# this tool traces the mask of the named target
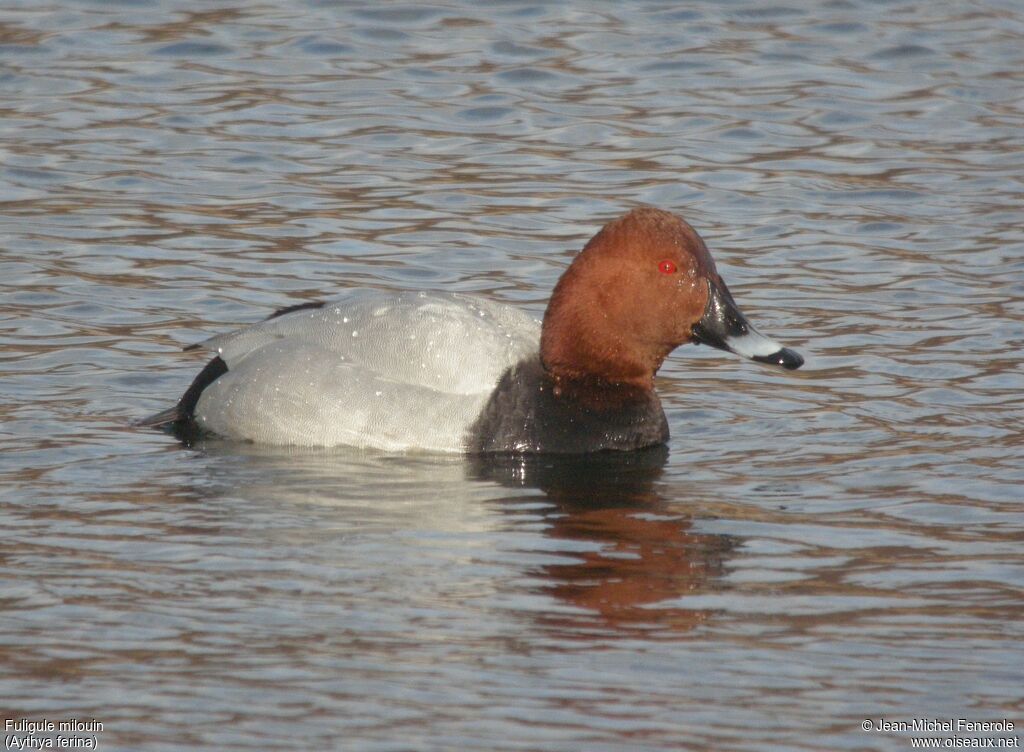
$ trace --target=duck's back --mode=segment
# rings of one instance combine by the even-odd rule
[[[393,450],[419,449],[463,452],[467,433],[504,370],[538,351],[539,323],[516,308],[477,297],[455,293],[384,293],[373,290],[352,290],[318,308],[298,310],[203,342],[202,347],[216,351],[229,370],[204,389],[196,405],[194,418],[198,427],[222,436],[265,443],[304,445],[351,445]]]

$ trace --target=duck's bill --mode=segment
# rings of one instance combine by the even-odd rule
[[[693,342],[728,351],[758,362],[776,365],[793,371],[803,365],[804,359],[800,354],[759,333],[739,310],[726,285],[719,278],[709,282],[709,298],[703,317],[693,328]]]

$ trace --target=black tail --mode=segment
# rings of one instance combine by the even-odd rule
[[[188,437],[193,438],[199,433],[194,417],[195,408],[203,391],[218,378],[228,371],[226,363],[219,356],[212,359],[196,377],[176,405],[139,421],[136,426],[159,428],[172,431],[180,438]]]
[[[133,425],[139,427],[160,428],[164,428],[173,424],[182,418],[180,405],[176,405],[143,419],[136,421]]]
[[[136,426],[157,428],[170,431],[188,444],[202,433],[195,420],[194,411],[202,393],[213,382],[229,370],[225,361],[218,356],[212,359],[197,376],[175,406],[164,410],[135,423]],[[314,301],[294,305],[275,311],[267,320],[300,310],[323,308],[324,302]],[[202,342],[183,348],[187,351],[201,348]]]

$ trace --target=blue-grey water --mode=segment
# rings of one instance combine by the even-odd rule
[[[1024,5],[1008,1],[660,2],[334,3],[6,0],[0,7],[0,720],[99,720],[104,730],[78,733],[107,750],[903,750],[914,736],[1014,739],[1024,723]],[[800,372],[777,371],[702,348],[681,348],[658,375],[673,438],[666,450],[592,461],[492,461],[210,443],[191,449],[131,422],[174,403],[203,362],[182,346],[350,286],[471,291],[539,313],[567,260],[605,221],[640,203],[679,211],[702,233],[739,302],[759,327],[807,356]],[[1016,729],[920,734],[861,726],[882,719],[1008,720]],[[32,734],[5,729],[5,747]]]

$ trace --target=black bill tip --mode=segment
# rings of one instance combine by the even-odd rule
[[[788,348],[782,348],[775,352],[769,355],[755,355],[751,359],[755,361],[767,364],[780,366],[788,370],[795,370],[801,367],[805,363],[804,359],[800,354],[793,350]]]

